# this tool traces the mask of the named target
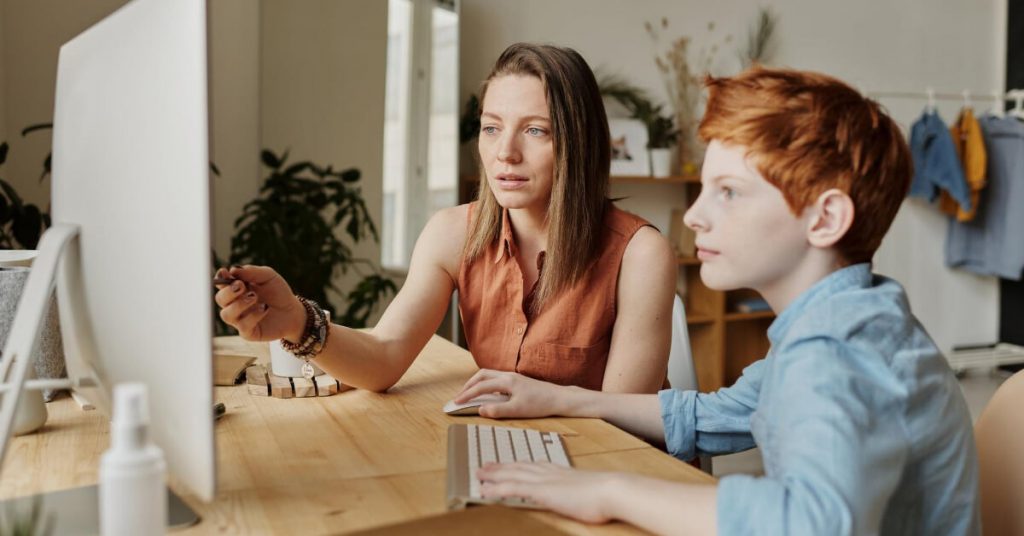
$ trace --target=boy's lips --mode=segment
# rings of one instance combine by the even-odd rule
[[[721,252],[714,250],[710,249],[701,246],[697,246],[697,258],[703,261],[711,259],[719,255]]]

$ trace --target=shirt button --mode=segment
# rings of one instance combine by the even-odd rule
[[[517,335],[518,334],[522,334],[523,332],[523,328],[521,327],[517,327],[515,331]]]

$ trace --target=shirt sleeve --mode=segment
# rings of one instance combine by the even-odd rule
[[[725,454],[749,449],[755,446],[750,430],[750,416],[756,408],[764,369],[763,359],[745,368],[741,376],[733,386],[721,389],[713,393],[700,393],[692,390],[686,391],[670,389],[659,391],[659,397],[668,453],[681,459],[690,460],[700,454]]]
[[[878,534],[887,502],[898,485],[908,453],[908,444],[904,421],[905,388],[890,374],[882,358],[857,354],[862,351],[829,338],[805,339],[779,352],[780,360],[773,365],[771,410],[762,412],[770,438],[761,446],[768,474],[764,477],[737,475],[722,478],[717,491],[718,527],[722,535],[803,534]]]

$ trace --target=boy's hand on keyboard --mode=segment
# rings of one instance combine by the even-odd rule
[[[517,373],[505,372],[486,369],[481,369],[463,387],[462,391],[453,399],[456,404],[461,404],[481,395],[499,392],[509,395],[509,400],[501,403],[491,403],[480,406],[478,415],[490,418],[540,418],[558,414],[560,395],[564,387],[530,378]]]
[[[574,519],[589,523],[606,523],[612,519],[607,506],[608,491],[614,488],[615,473],[586,471],[562,467],[548,463],[527,463],[495,464],[483,465],[476,473],[482,483],[481,494],[486,498],[511,497],[524,498],[540,506]]]

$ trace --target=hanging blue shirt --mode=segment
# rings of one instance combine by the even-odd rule
[[[979,198],[979,207],[974,219],[964,222],[951,218],[947,232],[945,258],[947,266],[965,269],[980,275],[997,276],[1004,279],[1021,280],[1024,269],[1024,240],[1020,237],[1024,226],[1024,166],[1024,123],[1013,117],[998,117],[987,115],[978,119],[984,136],[987,156],[986,185]]]
[[[914,174],[908,196],[925,198],[930,202],[934,201],[940,189],[947,191],[964,211],[971,211],[970,193],[956,149],[948,128],[935,111],[927,111],[911,126],[910,145],[914,169]]]
[[[766,476],[730,475],[720,479],[717,494],[718,533],[722,535],[779,535],[918,534],[973,535],[979,533],[978,470],[971,420],[957,381],[940,352],[910,310],[903,288],[893,280],[871,274],[869,263],[839,269],[803,293],[777,317],[767,332],[772,346],[767,357],[747,367],[734,386],[711,393],[665,389],[659,393],[668,451],[685,460],[700,454],[730,453],[760,446]]]

